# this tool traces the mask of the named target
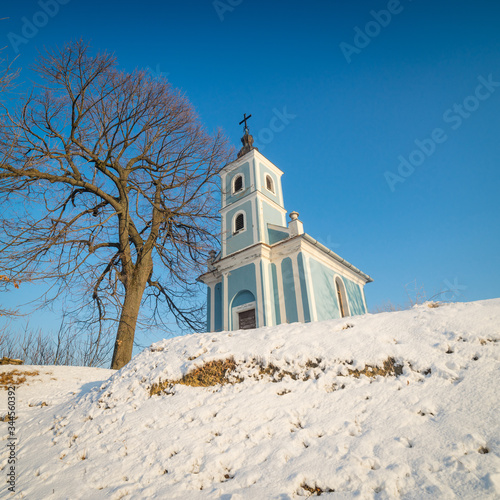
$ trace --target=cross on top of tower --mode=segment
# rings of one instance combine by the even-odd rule
[[[249,133],[248,132],[247,120],[253,115],[246,116],[246,113],[244,113],[244,117],[242,121],[239,122],[239,126],[240,125],[244,123],[244,129],[245,133]]]

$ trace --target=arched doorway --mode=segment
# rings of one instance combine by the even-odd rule
[[[231,305],[231,313],[233,330],[244,329],[253,329],[257,327],[256,322],[256,303],[254,295],[249,290],[244,290],[237,293],[233,299]]]
[[[335,284],[340,316],[343,317],[349,316],[349,310],[348,306],[346,293],[344,284],[341,278],[337,276],[335,279]]]

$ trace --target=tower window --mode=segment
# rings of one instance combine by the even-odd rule
[[[243,177],[242,175],[238,175],[234,178],[233,185],[233,193],[236,193],[242,190],[243,190]]]
[[[274,184],[273,180],[270,175],[266,175],[266,189],[274,194],[275,192],[274,188]]]
[[[240,213],[236,216],[234,226],[234,234],[239,233],[237,232],[241,231],[245,228],[244,213]]]

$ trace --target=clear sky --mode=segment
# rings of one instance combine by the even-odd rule
[[[1,39],[10,58],[19,54],[16,64],[23,68],[21,79],[30,80],[29,67],[39,49],[82,37],[91,41],[94,47],[115,53],[123,69],[146,68],[167,78],[186,93],[209,129],[223,128],[238,148],[242,130],[238,124],[244,112],[252,115],[248,125],[262,153],[284,171],[283,184],[286,210],[299,212],[305,231],[375,279],[365,288],[369,309],[388,301],[403,304],[407,301],[405,285],[416,280],[417,288],[424,287],[428,297],[451,287],[452,291],[440,297],[455,300],[477,300],[500,296],[500,140],[500,4],[491,0],[457,1],[404,0],[344,1],[185,0],[181,1],[53,0],[2,2]]]

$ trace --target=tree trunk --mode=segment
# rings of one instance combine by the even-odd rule
[[[143,265],[141,271],[135,273],[126,286],[125,298],[119,323],[112,361],[111,369],[119,370],[131,360],[136,326],[142,298],[152,266],[148,267]]]

